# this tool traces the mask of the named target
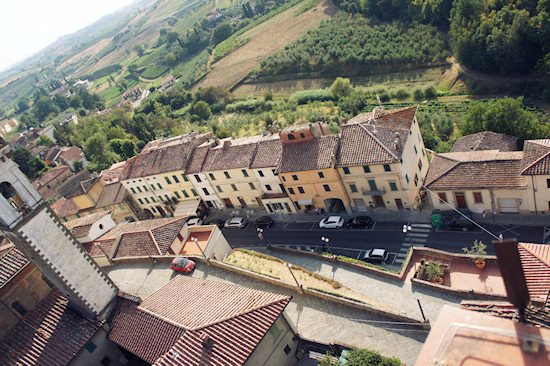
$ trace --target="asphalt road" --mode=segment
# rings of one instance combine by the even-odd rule
[[[394,254],[406,252],[410,245],[408,237],[403,231],[403,224],[392,222],[376,222],[370,229],[350,229],[345,227],[341,229],[320,229],[317,223],[277,222],[270,229],[265,229],[263,233],[265,241],[272,245],[283,245],[307,250],[322,246],[321,236],[330,238],[329,244],[334,253],[359,258],[364,255],[364,251],[373,248],[383,248]],[[462,253],[462,247],[471,246],[474,240],[480,240],[487,244],[488,254],[495,254],[491,242],[494,238],[479,228],[467,232],[457,231],[446,231],[441,228],[434,228],[429,225],[412,223],[411,238],[413,245],[422,246],[458,253]],[[516,237],[521,242],[543,243],[544,227],[521,227],[513,225],[484,225],[484,228],[498,237],[501,233],[504,238]],[[258,238],[258,234],[254,225],[250,223],[243,229],[221,229],[232,247],[265,247],[265,243]]]

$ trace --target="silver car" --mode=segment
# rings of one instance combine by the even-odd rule
[[[242,217],[235,217],[231,219],[227,221],[226,220],[224,227],[227,228],[237,228],[241,229],[245,227],[247,223],[246,219],[245,219]]]

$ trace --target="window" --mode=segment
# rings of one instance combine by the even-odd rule
[[[390,172],[391,170],[391,168],[389,164],[385,164],[383,165],[385,172]]]
[[[195,189],[191,189],[191,191],[194,197],[195,195],[195,197],[198,196],[197,191],[196,193]]]
[[[166,201],[170,201],[170,200],[169,196],[165,194]]]
[[[273,338],[273,340],[276,340],[279,336],[281,332],[281,330],[275,325],[277,324],[273,324],[271,328],[269,329],[269,333]]]
[[[242,169],[241,172],[242,172],[244,177],[249,177],[249,175],[246,170]]]
[[[157,185],[159,189],[163,189],[163,188],[160,183],[157,183]]]
[[[137,191],[140,193],[142,193],[142,191],[140,187],[136,187]]]
[[[400,164],[403,164],[403,160],[404,159],[400,158]]]
[[[323,172],[318,172],[319,179],[320,178],[325,178],[325,176]]]
[[[231,186],[233,190],[234,191],[238,191],[238,190],[235,184],[231,184]]]
[[[260,170],[259,169],[258,173],[260,177],[264,177],[264,173]]]
[[[368,183],[371,191],[378,191],[377,186],[375,182],[375,180],[368,180]]]
[[[396,191],[398,190],[397,186],[395,182],[389,182],[389,184],[391,191]]]
[[[330,192],[331,190],[329,184],[323,184],[323,189],[324,187],[325,192]]]
[[[226,171],[225,170],[224,174],[227,179],[230,179],[231,178],[228,172]]]
[[[155,186],[153,185],[151,185],[151,187],[153,191],[156,190]]]
[[[300,186],[298,187],[297,188],[299,192],[299,193],[304,194],[305,192],[304,188]]]
[[[297,175],[292,175],[292,179],[295,181],[298,181],[298,179]]]
[[[136,193],[134,188],[130,188],[132,193],[136,194],[134,193]]]
[[[219,192],[223,192],[221,186],[216,186],[216,188],[218,191]]]
[[[286,178],[283,176],[281,176],[281,179],[284,181],[282,182],[286,182]]]
[[[183,174],[181,174],[184,181],[187,182],[188,180],[188,178]]]
[[[422,170],[422,163],[421,159],[419,159],[418,164],[419,170]]]
[[[276,169],[272,169],[272,174],[275,175],[276,175]]]
[[[365,165],[364,167],[363,165],[363,169],[365,173],[370,173],[371,171],[369,166]]]
[[[155,207],[151,207],[151,209],[153,212],[157,212],[156,211]]]
[[[483,203],[481,192],[473,192],[474,202],[477,203]]]
[[[303,140],[305,138],[305,134],[304,133],[300,133],[300,136]]]
[[[195,180],[199,183],[202,182],[202,181],[199,175],[197,174],[194,175]]]
[[[148,190],[146,186],[143,186],[144,191],[147,192],[148,192]]]
[[[28,311],[17,301],[16,301],[12,303],[12,307],[20,316],[24,317],[27,313]]]
[[[358,191],[357,186],[354,184],[350,184],[349,187],[350,185],[350,189],[352,193],[357,193]]]
[[[409,178],[407,174],[406,173],[405,178],[408,185],[409,183]]]
[[[414,147],[415,154],[418,154],[418,152],[415,144]]]
[[[189,196],[187,192],[185,191],[187,190],[182,190],[182,192],[184,196],[184,197],[188,198]]]
[[[164,177],[167,183],[167,184],[171,184],[171,182],[168,177]]]
[[[151,199],[152,202],[156,202],[156,200],[154,196],[152,196]]]
[[[179,180],[176,175],[172,175],[172,177],[175,183],[179,183]]]
[[[181,197],[177,191],[174,192],[174,193],[177,198],[180,199]]]
[[[292,188],[288,188],[288,192],[293,195],[295,194],[294,189]]]
[[[209,173],[209,176],[211,180],[216,180],[214,175],[211,173]]]
[[[148,198],[146,196],[144,199],[147,204],[151,203],[150,202]]]
[[[287,344],[284,349],[285,354],[288,355],[289,355],[292,349],[291,348],[288,344]]]
[[[288,134],[288,140],[295,140],[295,136],[292,134]]]
[[[282,192],[285,193],[286,192],[284,186],[281,184],[279,184],[279,186]]]
[[[418,135],[418,140],[421,141],[422,141],[421,138],[421,136],[419,132]]]
[[[85,348],[88,352],[93,353],[97,347],[94,343],[90,341],[86,344]]]
[[[141,198],[137,200],[139,201],[139,203],[143,205],[143,202]]]
[[[267,191],[271,191],[272,189],[270,185],[265,185],[265,187]]]
[[[249,182],[249,185],[252,190],[255,190],[256,189],[253,183],[251,182]]]
[[[206,195],[210,195],[209,191],[207,190],[209,189],[203,188],[202,189],[204,194]]]
[[[425,149],[422,149],[422,153],[424,157],[426,156],[425,151]]]
[[[547,188],[550,188],[550,179],[547,179]]]
[[[418,186],[418,182],[419,184],[418,180],[418,176],[416,173],[414,179],[415,186]]]
[[[440,201],[447,202],[447,197],[445,192],[440,192],[442,193],[438,193],[438,198],[439,196]]]
[[[350,174],[350,171],[348,167],[343,167],[343,170],[344,174]]]
[[[101,362],[101,365],[103,366],[107,366],[111,364],[111,360],[107,357],[104,357]]]
[[[160,202],[161,201],[162,203],[162,198],[159,194],[158,198]]]

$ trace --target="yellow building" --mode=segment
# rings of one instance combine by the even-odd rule
[[[220,140],[218,145],[210,149],[207,154],[202,167],[201,172],[205,175],[218,196],[226,208],[263,208],[261,197],[262,193],[259,183],[250,167],[256,152],[258,142],[265,138],[262,136],[254,136],[235,140],[227,139]]]
[[[322,122],[307,125],[293,126],[286,128],[279,133],[283,146],[283,151],[281,161],[277,169],[277,173],[288,195],[298,210],[307,211],[317,209],[323,209],[329,212],[335,212],[350,211],[350,202],[340,176],[334,167],[336,163],[336,155],[338,148],[339,139],[337,135],[330,135],[327,124]]]
[[[522,168],[521,175],[525,177],[529,192],[529,209],[531,213],[541,214],[546,214],[550,213],[550,139],[542,139],[540,140],[530,140],[525,142],[524,147],[522,163]]]
[[[376,107],[372,113],[361,114],[353,118],[343,125],[340,136],[340,147],[337,154],[337,167],[354,211],[363,211],[373,209],[384,209],[393,210],[416,209],[420,202],[420,193],[421,187],[428,170],[429,162],[416,118],[416,107],[405,108],[386,111],[381,107]]]
[[[185,172],[194,148],[212,137],[212,133],[199,135],[194,132],[186,135],[149,142],[136,157],[128,160],[121,175],[121,182],[144,211],[151,216],[168,216],[173,215],[178,203],[190,200],[195,203],[195,211],[200,200],[196,200],[199,196],[194,186],[188,179]]]

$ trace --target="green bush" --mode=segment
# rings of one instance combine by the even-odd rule
[[[296,100],[299,105],[306,104],[313,101],[327,101],[333,99],[330,89],[326,88],[325,89],[321,89],[303,90],[295,93],[291,95],[292,99]]]
[[[160,65],[152,65],[144,70],[141,74],[141,76],[147,79],[156,79],[169,70],[170,69],[166,66]]]

